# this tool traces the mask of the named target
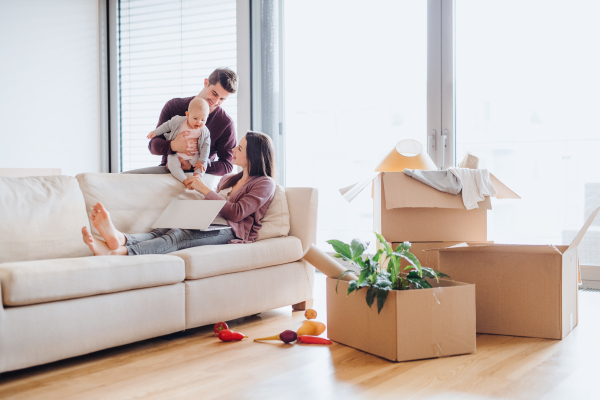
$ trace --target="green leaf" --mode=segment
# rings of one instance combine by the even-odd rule
[[[405,259],[413,266],[418,270],[421,276],[422,276],[422,268],[420,263],[416,256],[411,253],[407,251],[406,252],[398,253],[393,253]]]
[[[360,258],[367,247],[365,243],[358,239],[353,239],[351,242],[350,246],[351,256],[353,260]]]
[[[375,295],[377,294],[378,290],[376,287],[372,286],[368,289],[366,296],[366,301],[368,306],[371,307],[374,301]]]
[[[358,281],[358,285],[362,284],[365,281],[369,275],[369,270],[367,269],[363,269],[360,274]]]
[[[365,268],[365,261],[361,258],[363,257],[358,257],[356,258],[351,260],[352,263],[358,266],[362,269],[363,268]]]
[[[432,279],[436,278],[436,274],[434,270],[430,268],[426,267],[422,267],[422,271],[423,277],[429,278]]]
[[[383,247],[383,248],[388,256],[392,254],[393,252],[393,250],[384,237],[376,232],[374,232],[378,240]]]
[[[401,290],[406,290],[408,286],[408,279],[402,279],[402,283]]]
[[[338,253],[344,258],[351,260],[352,258],[351,250],[349,245],[338,240],[328,240],[327,243],[331,244],[334,250]]]
[[[354,280],[350,282],[348,288],[347,295],[351,294],[353,291],[357,290],[357,282],[358,281]]]
[[[384,305],[387,298],[388,294],[389,293],[387,289],[379,289],[377,293],[377,299],[378,313],[380,313]]]
[[[363,282],[359,284],[358,285],[358,289],[366,287],[370,287],[371,285],[371,283],[367,281]]]
[[[375,262],[379,262],[381,256],[383,252],[383,249],[379,249],[373,257],[373,259]]]
[[[346,270],[338,277],[336,285],[336,293],[338,293],[338,288],[340,280],[346,275],[353,272],[352,270]]]
[[[447,278],[451,279],[452,278],[448,275],[436,270],[435,273],[437,276],[438,277]]]
[[[378,287],[383,288],[390,288],[392,285],[389,276],[379,275],[378,275],[375,283]]]
[[[424,280],[421,281],[421,282],[424,287],[427,288],[432,288],[432,286],[428,281]]]
[[[417,270],[412,270],[407,274],[407,278],[412,279],[419,279],[421,278]],[[411,267],[412,269],[412,266]]]

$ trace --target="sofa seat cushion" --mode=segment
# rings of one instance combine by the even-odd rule
[[[105,256],[18,262],[0,264],[0,283],[2,291],[2,301],[5,306],[18,306],[91,296],[96,295],[165,285],[182,282],[185,276],[185,266],[180,258],[167,255],[144,255],[135,257]]]
[[[186,276],[187,280],[199,279],[231,273],[239,272],[283,264],[299,260],[303,255],[301,241],[295,237],[289,236],[262,240],[252,243],[202,246],[185,249],[170,254],[180,257],[185,261]]]

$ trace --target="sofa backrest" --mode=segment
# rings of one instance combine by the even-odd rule
[[[316,242],[317,217],[318,201],[318,192],[316,188],[285,187],[290,217],[290,228],[289,235],[297,237],[301,240],[303,249],[305,252],[311,244]]]
[[[101,202],[109,212],[116,229],[128,233],[144,233],[152,230],[151,226],[173,199],[203,199],[202,195],[196,192],[186,191],[185,186],[168,174],[156,175],[132,174],[83,173],[76,176],[83,194],[88,215],[91,214],[92,208],[97,202]],[[92,226],[92,233],[97,235],[97,231]]]
[[[79,257],[93,255],[82,240],[81,229],[89,224],[85,209],[85,202],[76,179],[68,176],[45,176],[43,177],[0,178],[0,262],[8,262],[34,260]]]
[[[83,193],[88,214],[97,202],[101,202],[110,213],[116,228],[122,232],[131,233],[140,233],[152,231],[151,226],[173,199],[200,199],[204,197],[198,193],[186,191],[184,186],[169,174],[159,175],[86,173],[77,175],[77,179]],[[317,196],[317,190],[312,188],[279,188],[281,201],[275,214],[272,209],[267,214],[272,215],[272,227],[265,229],[260,239],[288,234],[287,214],[289,208],[289,235],[298,237],[302,242],[304,250],[316,240]],[[97,233],[92,226],[92,233]]]

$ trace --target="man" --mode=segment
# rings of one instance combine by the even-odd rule
[[[231,172],[233,168],[232,159],[233,149],[236,145],[236,133],[233,121],[220,106],[229,95],[237,91],[238,78],[235,72],[227,68],[219,68],[210,74],[209,78],[204,80],[204,87],[197,97],[202,98],[208,102],[210,113],[207,120],[206,125],[210,132],[211,142],[209,156],[211,163],[207,168],[206,173],[221,176]],[[168,154],[183,153],[190,155],[197,151],[197,139],[189,138],[181,134],[173,140],[167,140],[162,137],[155,137],[150,140],[149,149],[152,154],[163,156],[160,166],[144,168],[130,171],[124,173],[151,174],[169,173],[166,164]],[[177,115],[184,116],[189,104],[195,96],[185,98],[174,98],[167,102],[161,112],[157,127]],[[182,169],[186,172],[193,172],[193,168],[189,162],[180,158]],[[219,158],[215,162],[215,155]]]

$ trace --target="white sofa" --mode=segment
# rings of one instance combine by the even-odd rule
[[[200,326],[241,317],[313,299],[314,268],[301,259],[304,251],[316,237],[317,191],[311,188],[278,188],[275,201],[264,219],[272,218],[265,225],[263,237],[255,243],[197,247],[165,255],[149,255],[130,257],[103,256],[94,258],[81,239],[81,227],[90,226],[89,213],[93,204],[100,200],[110,212],[116,227],[125,232],[146,232],[160,213],[173,198],[202,198],[198,193],[189,193],[169,175],[81,174],[76,178],[64,176],[13,178],[0,178],[0,332],[0,372],[29,367]],[[289,208],[289,236],[264,238],[265,234],[276,237],[286,230],[285,212],[272,213],[271,208],[284,208]]]

